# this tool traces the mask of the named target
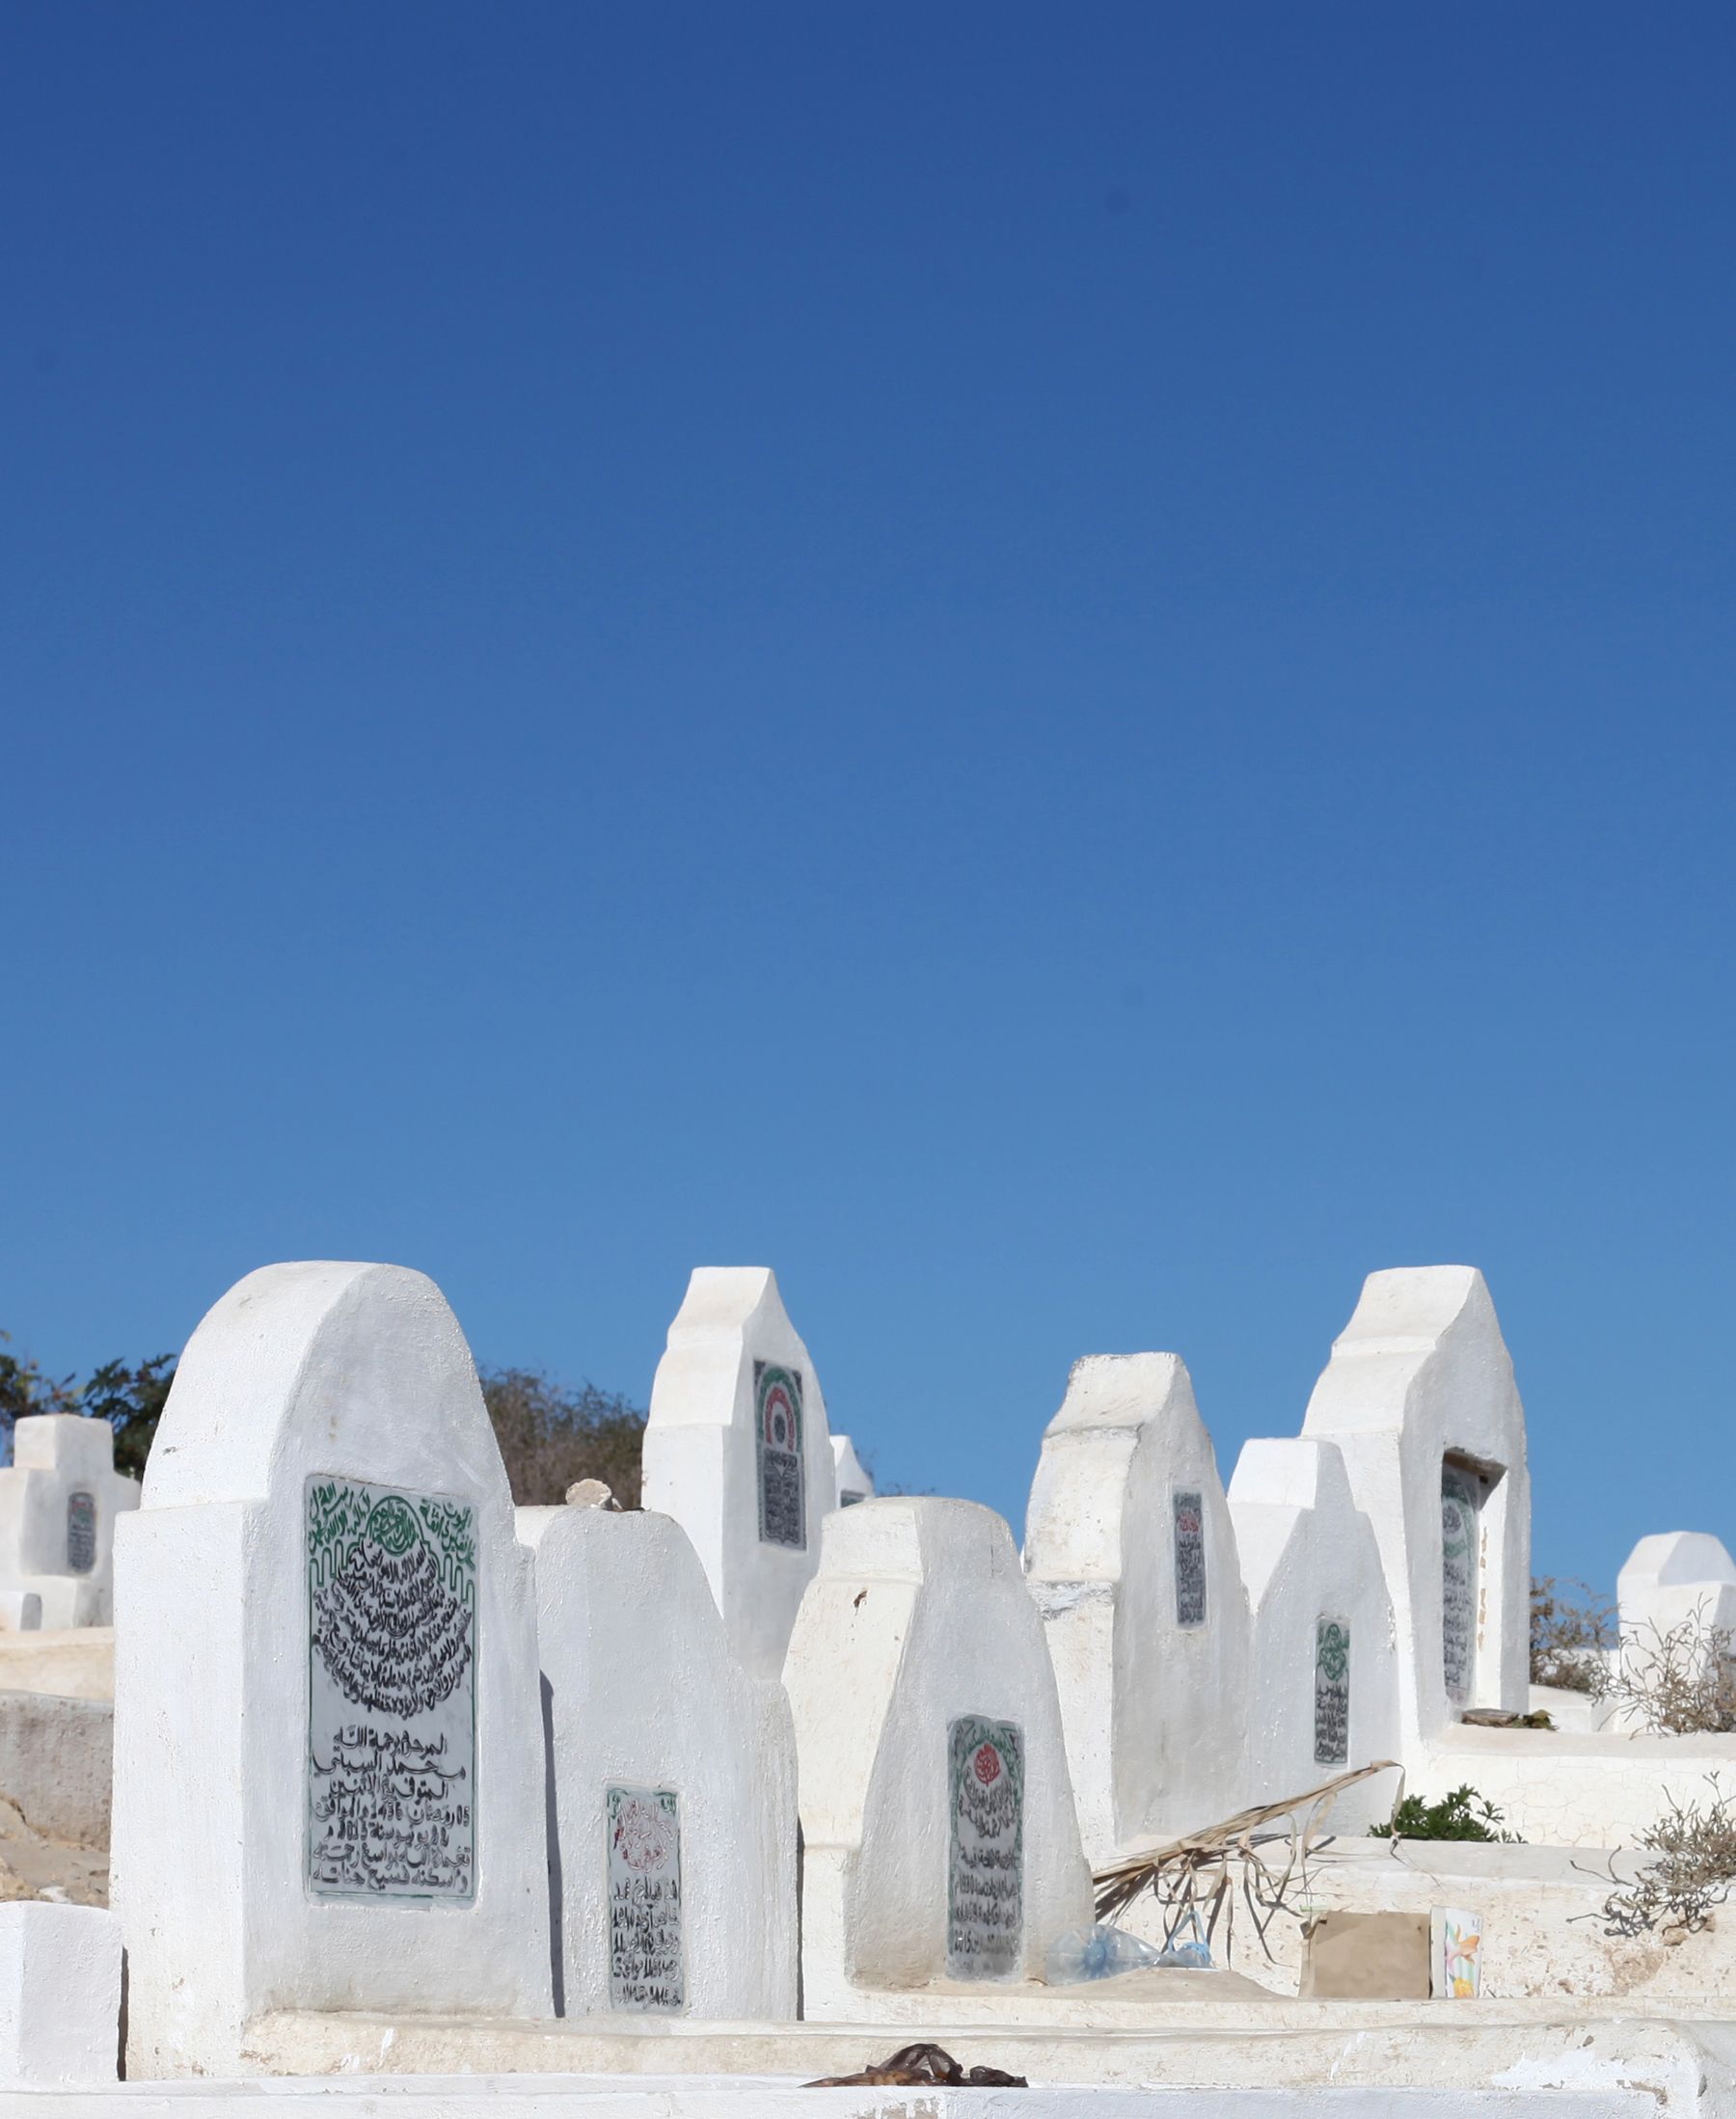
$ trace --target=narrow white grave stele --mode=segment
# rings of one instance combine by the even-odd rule
[[[474,1509],[449,1498],[391,1492],[315,1474],[307,1480],[307,1556],[310,1620],[307,1877],[310,1891],[319,1897],[395,1896],[469,1901],[475,1894],[476,1557]]]
[[[531,1556],[518,1543],[508,1483],[464,1335],[440,1291],[423,1274],[387,1265],[305,1262],[265,1267],[240,1282],[208,1312],[183,1352],[149,1461],[142,1503],[118,1535],[111,1894],[127,1951],[127,2077],[234,2076],[254,2065],[256,2024],[275,2012],[440,2013],[535,2019],[553,2014],[546,1790]]]
[[[1014,1977],[1020,1968],[1023,1928],[1023,1736],[1017,1724],[977,1716],[955,1718],[948,1730],[949,1819],[947,1972],[963,1981]]]
[[[610,1784],[606,1791],[605,1811],[609,1887],[610,1999],[613,2008],[627,2011],[679,2013],[686,2004],[682,1923],[679,1798],[675,1791]]]

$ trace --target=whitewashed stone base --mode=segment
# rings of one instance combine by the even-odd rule
[[[114,2083],[118,2070],[122,1955],[120,1924],[111,1914],[96,1909],[23,1901],[0,1906],[0,2109],[11,2109],[13,2090]]]

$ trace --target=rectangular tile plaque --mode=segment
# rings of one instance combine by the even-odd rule
[[[1468,1468],[1445,1462],[1442,1470],[1443,1597],[1442,1646],[1444,1678],[1449,1700],[1460,1706],[1471,1698],[1475,1677],[1478,1560],[1482,1481]]]
[[[314,1474],[306,1482],[306,1551],[309,1624],[309,1694],[306,1874],[309,1891],[315,1897],[423,1899],[469,1903],[475,1896],[476,1573],[474,1508],[458,1502]]]
[[[754,1373],[760,1541],[797,1549],[806,1549],[802,1447],[802,1372],[755,1359]]]
[[[1172,1495],[1174,1533],[1174,1557],[1177,1624],[1184,1628],[1203,1625],[1206,1618],[1206,1566],[1204,1547],[1203,1498],[1199,1491],[1175,1489]]]
[[[1317,1619],[1315,1675],[1315,1762],[1324,1765],[1345,1765],[1348,1758],[1350,1651],[1350,1628],[1347,1620],[1322,1616]]]
[[[967,1715],[949,1724],[949,1840],[947,1965],[949,1976],[966,1981],[1017,1977],[1022,1964],[1022,1815],[1023,1782],[1022,1732],[1017,1724]]]
[[[74,1573],[88,1573],[94,1570],[96,1557],[96,1509],[94,1494],[78,1489],[69,1495],[68,1506],[67,1561],[68,1571]]]
[[[611,2007],[624,2011],[676,2013],[685,2007],[679,1815],[677,1792],[611,1784],[605,1790],[609,1907],[610,1992]]]

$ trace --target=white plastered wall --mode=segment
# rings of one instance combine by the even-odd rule
[[[14,1463],[0,1472],[0,1592],[18,1599],[14,1625],[29,1624],[24,1598],[33,1593],[41,1600],[39,1626],[50,1629],[109,1625],[112,1618],[113,1546],[115,1518],[140,1506],[140,1483],[113,1468],[113,1432],[106,1421],[72,1415],[36,1415],[17,1420],[14,1431]],[[92,1565],[79,1570],[71,1565],[69,1506],[75,1492],[91,1496]]]
[[[737,1658],[759,1677],[778,1677],[800,1599],[818,1562],[821,1522],[836,1506],[835,1469],[823,1395],[811,1357],[784,1310],[773,1273],[769,1268],[695,1268],[655,1375],[643,1445],[643,1506],[672,1517],[683,1527],[700,1559]],[[803,1545],[799,1548],[761,1539],[754,1369],[757,1360],[799,1371],[802,1377]]]
[[[1474,1462],[1492,1482],[1479,1513],[1474,1674],[1467,1705],[1525,1711],[1529,1681],[1530,1498],[1524,1414],[1492,1300],[1480,1272],[1466,1266],[1395,1268],[1370,1274],[1309,1401],[1302,1433],[1335,1442],[1342,1453],[1356,1504],[1370,1520],[1380,1551],[1397,1631],[1402,1758],[1407,1768],[1424,1766],[1429,1743],[1455,1721],[1443,1671],[1442,1465],[1448,1454]]]
[[[266,1266],[236,1284],[204,1318],[185,1351],[151,1452],[141,1510],[123,1519],[118,1543],[113,1893],[128,1957],[128,2072],[136,2078],[248,2071],[247,2023],[269,2010],[453,2010],[511,2017],[547,2016],[551,2008],[544,1784],[530,1557],[516,1541],[508,1486],[465,1340],[439,1290],[424,1275],[387,1265],[312,1263]],[[304,1879],[310,1660],[305,1485],[319,1473],[472,1503],[476,1544],[475,1893],[469,1905],[346,1902],[312,1898]]]
[[[552,1767],[551,1869],[561,2012],[570,2017],[610,2013],[605,1791],[611,1782],[678,1793],[686,2015],[713,2020],[793,2019],[797,2009],[797,1837],[795,1736],[788,1700],[777,1682],[751,1677],[734,1659],[697,1556],[678,1524],[662,1514],[569,1507],[519,1509],[519,1535],[535,1555],[537,1621]]]
[[[1251,1440],[1242,1448],[1227,1494],[1254,1619],[1247,1742],[1250,1802],[1280,1801],[1353,1768],[1398,1755],[1397,1660],[1392,1614],[1371,1525],[1355,1506],[1340,1453],[1334,1444],[1305,1437]],[[1316,1757],[1316,1703],[1317,1630],[1322,1619],[1341,1621],[1348,1630],[1348,1743],[1343,1763]],[[1358,1784],[1337,1798],[1329,1819],[1333,1831],[1358,1833],[1390,1813],[1398,1786],[1391,1773]]]
[[[1039,1977],[1051,1941],[1091,1918],[1091,1884],[1077,1831],[1053,1673],[1007,1524],[991,1511],[968,1502],[901,1497],[877,1500],[834,1513],[826,1523],[820,1569],[803,1601],[784,1671],[797,1729],[803,1850],[802,1953],[804,2014],[838,2021],[859,2006],[856,1990],[924,1986],[945,1976],[949,1850],[948,1729],[953,1719],[972,1714],[1018,1724],[1024,1737],[1023,1975]]]
[[[1083,1839],[1095,1866],[1132,1846],[1219,1821],[1245,1803],[1250,1620],[1230,1512],[1185,1365],[1173,1353],[1087,1356],[1074,1364],[1064,1402],[1045,1431],[1027,1513],[1024,1563],[1056,1671]],[[1199,1492],[1204,1517],[1206,1601],[1203,1624],[1179,1624],[1173,1496]]]

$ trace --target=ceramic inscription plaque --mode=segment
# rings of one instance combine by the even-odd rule
[[[605,1791],[609,1908],[610,1994],[612,2008],[639,2012],[680,2012],[685,2003],[678,1795],[671,1790],[610,1785]]]
[[[1206,1572],[1202,1494],[1198,1491],[1178,1489],[1173,1492],[1174,1554],[1177,1625],[1186,1627],[1203,1625],[1206,1617]]]
[[[1022,1733],[1017,1724],[966,1715],[949,1724],[949,1839],[947,1969],[950,1977],[966,1981],[1016,1977],[1022,1964],[1022,1823],[1023,1779]]]
[[[474,1509],[455,1501],[315,1475],[306,1484],[306,1548],[309,1623],[309,1708],[307,1778],[307,1884],[316,1897],[406,1898],[470,1903],[475,1893],[476,1568]]]
[[[1442,1468],[1443,1592],[1443,1672],[1449,1700],[1461,1705],[1471,1698],[1475,1672],[1477,1581],[1480,1482],[1473,1472],[1448,1462]]]
[[[802,1377],[800,1371],[755,1359],[754,1373],[760,1541],[803,1550],[806,1543],[802,1455]]]
[[[68,1572],[89,1573],[95,1568],[96,1555],[96,1508],[94,1494],[79,1489],[69,1495],[68,1505],[67,1562]]]
[[[1349,1716],[1350,1632],[1347,1620],[1323,1616],[1317,1620],[1315,1678],[1315,1761],[1323,1765],[1345,1765],[1348,1758]]]

